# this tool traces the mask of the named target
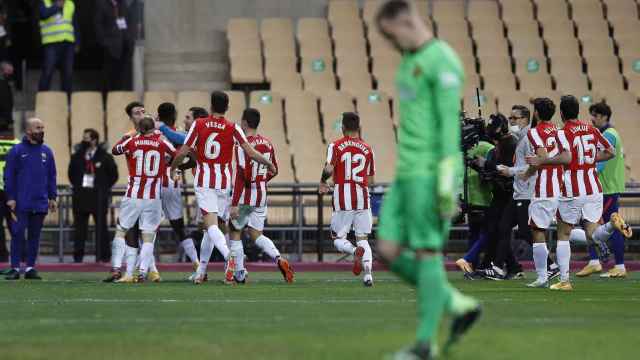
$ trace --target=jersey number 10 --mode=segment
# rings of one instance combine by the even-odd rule
[[[147,151],[146,153],[141,149],[137,149],[133,154],[133,158],[136,159],[136,175],[140,176],[144,175],[149,177],[153,177],[157,176],[159,172],[160,162],[161,156],[159,152],[155,150]]]

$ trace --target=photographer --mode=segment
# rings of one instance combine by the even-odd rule
[[[469,233],[469,249],[463,258],[457,259],[456,264],[460,270],[464,272],[465,278],[469,278],[474,270],[478,265],[480,253],[485,249],[488,235],[488,230],[486,218],[486,214],[492,198],[491,184],[481,177],[479,170],[475,165],[476,158],[486,158],[494,148],[493,144],[481,138],[481,140],[467,152],[466,161],[468,168],[467,184],[466,186],[467,194],[463,200],[465,211],[468,215]]]
[[[495,145],[492,156],[485,158],[478,157],[476,161],[477,165],[482,167],[482,175],[492,184],[492,199],[486,215],[489,236],[486,250],[479,274],[490,279],[497,279],[512,278],[522,272],[522,268],[517,262],[514,256],[509,242],[505,248],[498,250],[498,246],[505,246],[500,229],[500,223],[513,196],[513,178],[500,175],[498,170],[504,167],[513,167],[515,151],[518,141],[516,137],[510,133],[508,121],[504,115],[499,113],[490,116],[490,121],[486,129],[487,135]],[[499,250],[505,252],[506,271],[502,271],[501,267],[493,266],[493,262]]]

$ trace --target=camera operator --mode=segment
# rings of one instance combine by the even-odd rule
[[[473,269],[477,267],[480,253],[485,249],[488,235],[488,229],[485,217],[492,198],[491,184],[485,180],[475,168],[473,163],[477,157],[486,158],[495,147],[486,139],[481,136],[479,142],[468,151],[465,161],[468,168],[467,185],[466,183],[467,195],[463,201],[463,205],[468,216],[469,232],[469,249],[463,258],[457,259],[456,264],[460,270],[464,272],[465,278],[469,279],[473,272]]]
[[[489,236],[486,250],[479,274],[490,279],[501,279],[512,278],[522,272],[522,268],[515,258],[511,249],[510,243],[502,240],[503,235],[500,230],[500,224],[506,209],[513,197],[513,178],[500,175],[498,170],[504,167],[513,167],[515,151],[518,143],[517,138],[510,133],[508,119],[502,114],[498,113],[490,116],[490,120],[486,130],[487,135],[495,145],[492,156],[485,158],[477,157],[476,163],[483,168],[482,174],[492,185],[492,200],[486,215]],[[507,271],[502,271],[502,263],[499,267],[493,266],[493,262],[497,255],[499,246],[506,246],[498,251],[504,251]]]

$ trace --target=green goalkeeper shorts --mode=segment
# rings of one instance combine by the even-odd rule
[[[450,228],[450,220],[440,218],[437,201],[436,176],[430,177],[423,177],[400,179],[396,179],[384,197],[380,215],[378,237],[383,240],[395,242],[400,246],[415,249],[425,249],[437,251],[441,251],[448,236]]]

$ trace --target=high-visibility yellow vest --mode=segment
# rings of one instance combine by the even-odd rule
[[[47,44],[67,41],[70,42],[75,42],[75,39],[73,23],[73,18],[75,10],[75,3],[71,0],[66,0],[64,4],[62,14],[56,14],[46,19],[40,21],[40,25],[42,40],[42,45]],[[44,4],[47,8],[52,6],[52,0],[44,0]]]
[[[16,144],[18,144],[20,141],[16,139],[0,139],[0,190],[4,190],[4,168],[6,164],[6,157],[11,148]]]

